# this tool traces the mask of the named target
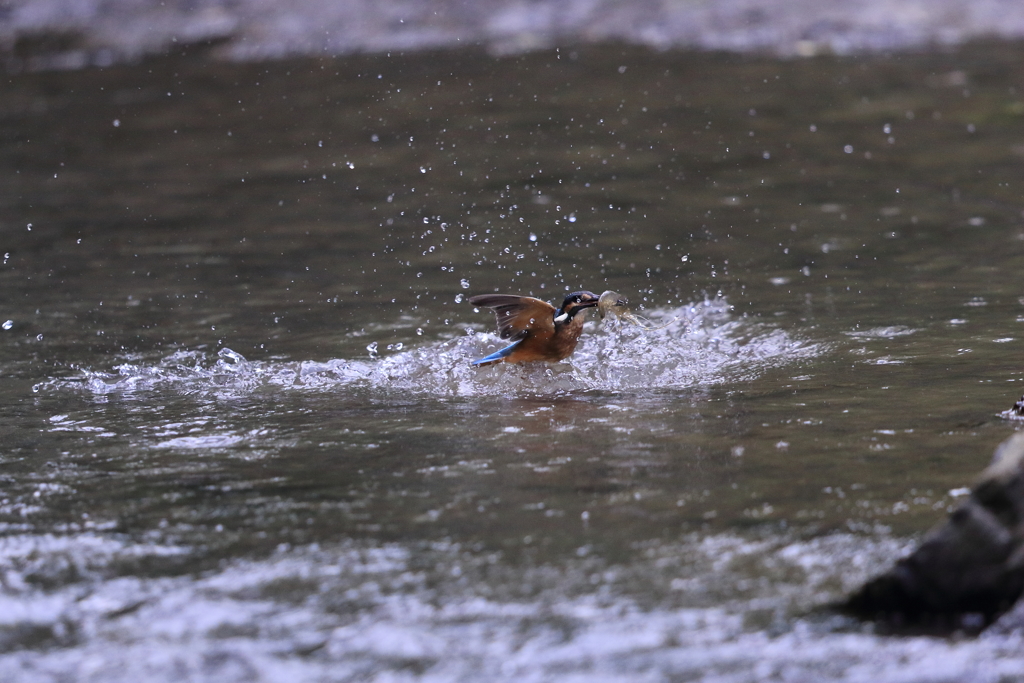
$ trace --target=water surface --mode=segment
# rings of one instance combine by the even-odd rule
[[[1017,353],[1024,323],[1024,222],[1020,204],[1021,46],[992,44],[941,54],[787,61],[599,46],[496,59],[472,51],[231,65],[181,58],[107,69],[9,76],[0,87],[0,225],[2,244],[0,475],[0,667],[4,680],[831,680],[998,681],[1024,674],[1019,635],[993,632],[974,640],[885,638],[827,608],[898,557],[948,512],[1016,423],[999,417],[1024,391]],[[550,366],[471,368],[468,362],[498,347],[490,312],[474,310],[464,298],[488,291],[522,292],[555,301],[581,287],[622,291],[660,330],[593,320],[571,361]]]

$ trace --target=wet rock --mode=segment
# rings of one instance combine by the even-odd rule
[[[296,0],[172,0],[140,2],[136,0],[0,0],[0,60],[10,69],[73,68],[136,59],[148,55],[208,49],[221,59],[263,59],[299,55],[327,55],[483,46],[493,53],[514,53],[563,45],[612,41],[663,49],[674,48],[772,52],[783,55],[848,54],[954,44],[982,37],[1024,38],[1024,4],[1017,0],[916,0],[900,3],[884,0],[726,0],[683,2],[656,0]]]
[[[1012,407],[1002,414],[1006,417],[1018,419],[1024,417],[1024,395]]]
[[[867,583],[845,603],[845,610],[862,618],[875,620],[887,627],[897,630],[948,632],[956,630],[980,631],[1013,606],[1024,589],[1024,433],[1018,433],[1001,444],[997,449],[991,465],[981,474],[967,501],[951,513],[947,521],[930,532],[919,547],[909,556],[898,561],[892,569]]]

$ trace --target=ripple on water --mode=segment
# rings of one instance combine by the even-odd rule
[[[80,535],[70,538],[19,536],[0,541],[0,571],[6,586],[0,597],[0,680],[11,683],[65,680],[140,681],[306,681],[419,680],[558,681],[695,680],[736,683],[778,679],[866,681],[924,680],[977,682],[1016,679],[1024,673],[1020,635],[988,635],[963,643],[935,638],[882,638],[815,609],[840,595],[875,566],[907,550],[903,541],[838,534],[809,540],[722,535],[690,536],[637,548],[637,561],[611,565],[594,556],[569,559],[557,566],[506,565],[497,553],[472,553],[456,545],[353,542],[283,549],[265,559],[233,561],[201,574],[148,577],[118,575],[116,567],[126,556],[161,555],[179,549]],[[38,577],[70,563],[83,567],[82,573],[40,586]],[[660,594],[654,605],[645,607],[629,596],[640,586]]]
[[[378,359],[282,362],[248,360],[230,348],[221,349],[214,360],[201,351],[178,351],[152,364],[122,363],[109,371],[86,369],[77,377],[48,380],[36,385],[36,391],[81,388],[100,395],[170,388],[185,393],[238,393],[271,387],[329,391],[341,387],[392,390],[440,396],[481,396],[529,393],[544,394],[592,390],[676,389],[748,379],[772,367],[820,355],[826,345],[794,338],[790,333],[750,319],[733,317],[730,306],[722,297],[677,308],[645,311],[645,315],[663,328],[643,329],[610,319],[589,327],[570,362],[477,368],[469,362],[493,351],[507,343],[492,334],[476,334],[429,344]]]
[[[895,325],[891,326],[878,327],[862,330],[855,330],[844,332],[849,337],[860,339],[888,339],[911,335],[919,330],[903,325]]]

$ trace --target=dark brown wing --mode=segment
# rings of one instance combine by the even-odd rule
[[[546,302],[532,297],[502,294],[489,294],[470,297],[467,301],[476,307],[491,308],[495,313],[500,339],[522,339],[528,330],[554,332],[554,323],[553,319],[556,309]]]

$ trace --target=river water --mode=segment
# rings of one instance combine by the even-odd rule
[[[1024,46],[997,42],[942,53],[787,61],[599,45],[500,58],[470,51],[232,65],[186,56],[102,69],[13,75],[0,80],[0,406],[0,677],[5,681],[1009,681],[1024,676],[1024,643],[1019,633],[994,630],[975,638],[886,637],[828,607],[902,555],[953,507],[1016,423],[1000,416],[1024,391],[1018,350],[1024,335],[1024,215],[1022,209]],[[525,293],[555,301],[580,288],[620,291],[658,330],[593,316],[573,358],[552,366],[471,368],[468,362],[497,348],[492,315],[463,299],[492,290]]]

